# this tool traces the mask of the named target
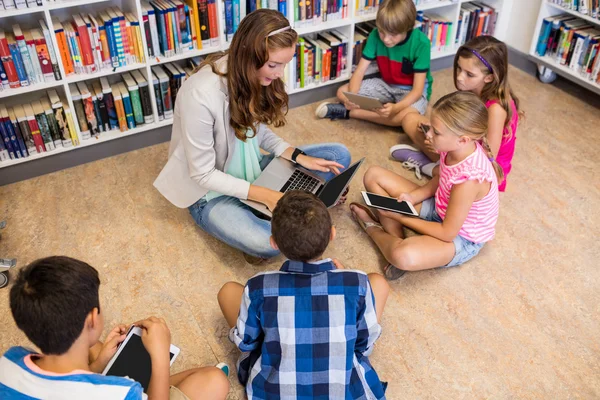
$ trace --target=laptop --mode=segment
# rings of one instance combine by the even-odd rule
[[[300,190],[310,192],[314,194],[329,208],[334,207],[348,186],[357,171],[364,160],[364,157],[347,168],[327,182],[322,178],[310,171],[305,169],[300,166],[280,157],[275,157],[252,184],[284,193],[293,190]],[[264,215],[271,217],[272,213],[264,204],[249,200],[242,200],[243,203]]]

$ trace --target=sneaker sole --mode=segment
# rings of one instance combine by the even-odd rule
[[[317,118],[324,119],[327,113],[327,105],[331,104],[331,102],[322,102],[317,108],[315,112],[315,115]]]
[[[420,150],[412,146],[404,144],[398,144],[400,145],[395,145],[390,148],[389,153],[392,158],[397,159],[397,158],[393,156],[393,153],[398,150],[411,150],[416,152],[420,152]]]

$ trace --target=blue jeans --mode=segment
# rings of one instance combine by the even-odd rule
[[[455,248],[455,255],[453,258],[445,267],[452,267],[461,265],[477,255],[485,243],[475,243],[457,234],[453,241]],[[435,208],[435,197],[428,198],[421,203],[420,218],[429,221],[437,222],[441,223],[442,221]]]
[[[271,222],[256,215],[253,210],[244,204],[237,198],[226,196],[221,196],[207,202],[204,197],[188,208],[191,215],[201,229],[225,243],[249,255],[265,258],[270,258],[278,255],[279,251],[274,249],[270,246]],[[351,160],[351,156],[348,150],[344,145],[335,143],[302,146],[298,147],[310,156],[335,161],[347,168]],[[273,158],[272,154],[263,158],[260,165],[263,170]],[[314,172],[326,180],[330,179],[335,175],[330,173]]]

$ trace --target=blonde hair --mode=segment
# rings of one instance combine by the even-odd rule
[[[504,125],[507,131],[504,136],[509,140],[514,133],[509,125],[513,117],[513,110],[511,106],[511,100],[515,102],[515,107],[519,116],[522,117],[523,115],[519,108],[519,99],[516,97],[509,84],[508,77],[508,53],[507,46],[502,42],[491,36],[480,36],[474,38],[459,48],[455,56],[454,63],[454,82],[456,88],[457,80],[457,70],[459,58],[470,59],[474,58],[479,65],[481,70],[484,74],[493,76],[493,81],[484,85],[481,96],[484,101],[497,100],[503,109],[506,111],[507,115]],[[483,63],[475,53],[479,55],[488,63],[490,68]]]
[[[481,141],[483,147],[492,163],[499,182],[504,179],[504,173],[502,168],[495,160],[487,140],[488,116],[488,111],[482,100],[476,95],[470,92],[461,91],[457,91],[444,96],[437,101],[433,107],[432,114],[432,118],[437,118],[451,131],[458,136],[466,136],[475,141]]]
[[[298,35],[294,30],[290,28],[289,21],[278,11],[267,9],[259,9],[244,17],[237,30],[227,51],[209,55],[197,70],[207,65],[211,66],[213,72],[227,78],[230,109],[230,124],[234,129],[237,138],[243,141],[256,135],[259,123],[280,127],[285,125],[288,106],[288,95],[285,89],[285,85],[281,79],[274,80],[269,86],[263,87],[256,78],[256,71],[268,62],[270,51],[294,47],[297,41]],[[223,73],[218,71],[215,64],[221,57],[229,55],[227,71]],[[249,130],[253,130],[253,135],[248,135]]]
[[[417,10],[412,0],[384,0],[382,4],[379,7],[376,17],[376,25],[379,30],[391,34],[400,34],[405,33],[413,29],[416,21]]]

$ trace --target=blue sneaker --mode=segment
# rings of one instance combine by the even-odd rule
[[[390,147],[390,155],[393,159],[401,162],[403,167],[410,170],[413,169],[417,178],[422,180],[422,173],[432,178],[432,170],[436,163],[432,162],[424,153],[409,145],[404,144],[401,144]]]
[[[229,376],[229,366],[225,363],[220,363],[215,366],[220,369],[224,372],[227,377]]]
[[[341,119],[349,119],[349,112],[342,103],[338,103],[322,102],[317,108],[315,114],[320,119],[327,118],[332,120]]]

